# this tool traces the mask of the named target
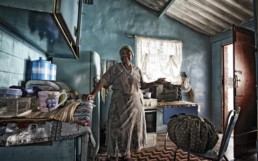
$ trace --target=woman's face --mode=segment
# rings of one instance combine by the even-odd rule
[[[130,49],[126,48],[125,48],[121,50],[120,53],[120,58],[123,64],[127,64],[131,62],[133,57],[133,55]]]

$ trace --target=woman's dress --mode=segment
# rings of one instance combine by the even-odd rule
[[[122,65],[121,63],[118,63],[109,68],[109,69],[102,77],[102,79],[105,83],[104,87],[112,86],[113,93],[112,96],[108,115],[107,132],[107,150],[108,154],[114,156],[116,152],[120,152],[123,155],[130,154],[130,151],[139,150],[143,147],[146,141],[146,126],[144,110],[143,105],[143,97],[140,89],[142,82],[142,77],[140,69],[133,64],[131,72],[127,71]]]

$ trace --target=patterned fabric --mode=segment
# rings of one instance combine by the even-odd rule
[[[107,131],[107,150],[108,154],[114,156],[117,148],[122,155],[126,154],[130,154],[130,150],[140,150],[144,145],[146,141],[146,127],[145,116],[143,106],[143,97],[140,89],[142,81],[142,77],[140,69],[133,64],[132,72],[127,71],[120,63],[114,65],[103,75],[102,79],[105,83],[105,87],[112,85],[113,92],[110,105],[108,116]]]
[[[5,124],[1,123],[0,125],[0,129],[2,129],[3,133],[1,133],[0,138],[0,146],[24,145],[27,144],[37,143],[49,141],[53,141],[67,139],[71,139],[86,133],[92,135],[90,127],[85,126],[85,127],[74,124],[67,123],[58,121],[46,121],[48,122],[42,121],[44,122],[31,123],[25,122],[9,123]],[[95,144],[95,140],[91,140],[92,143]]]
[[[89,102],[91,101],[87,101],[85,102],[81,102],[81,104],[77,106],[76,110],[74,112],[73,116],[74,122],[71,123],[75,123],[81,126],[87,126],[91,127],[92,125],[92,115],[93,109],[95,106],[93,103],[93,101]]]
[[[26,120],[26,118],[21,119],[14,121],[8,120],[0,122],[0,146],[5,146],[20,145],[52,141],[67,139],[71,139],[84,134],[90,134],[90,140],[94,147],[97,145],[92,134],[91,127],[92,111],[95,106],[92,101],[80,102],[70,101],[64,108],[53,111],[48,113],[50,115],[40,112],[43,114],[33,115],[35,118],[33,121],[32,119]],[[49,116],[53,116],[52,120],[55,119],[59,121],[48,121],[50,120],[38,121],[36,115],[39,118],[45,118],[50,119]],[[58,116],[53,114],[53,112],[57,112]],[[31,114],[29,118],[33,117]],[[63,113],[67,111],[67,114]]]
[[[216,130],[214,126],[209,120],[200,118],[200,117],[192,115],[177,115],[172,117],[168,124],[168,134],[170,139],[180,148],[191,151],[192,152],[204,152],[213,148],[216,144],[219,138],[219,137]]]

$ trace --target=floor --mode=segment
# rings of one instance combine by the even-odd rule
[[[234,159],[233,154],[233,139],[231,139],[230,143],[226,152],[226,154],[225,154],[229,161],[257,161],[257,157],[256,153],[254,154],[247,155],[242,157],[243,158],[238,159]],[[157,136],[156,148],[155,146],[154,150],[155,148],[157,152],[158,151],[163,148],[164,149],[165,134],[163,133],[159,134]],[[99,152],[98,156],[102,156],[102,157],[106,155],[106,151],[104,146],[101,146]],[[175,144],[168,139],[167,142],[167,146],[168,148],[175,147]],[[200,158],[196,159],[196,158],[192,160],[196,160],[201,161],[204,159]],[[104,159],[97,159],[95,160],[99,161],[97,160],[101,161]],[[218,147],[219,143],[219,141],[217,145]],[[142,161],[141,159],[138,161]],[[155,152],[150,152],[153,153]],[[160,159],[155,159],[158,160]],[[184,160],[186,159],[181,159]]]
[[[234,159],[234,154],[233,150],[234,152],[233,147],[234,149],[233,139],[231,139],[227,150],[225,154],[229,161],[257,161],[257,154],[255,153],[256,154],[251,154],[244,156],[243,157],[238,159]]]

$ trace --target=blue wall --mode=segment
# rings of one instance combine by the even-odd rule
[[[45,56],[40,52],[22,40],[18,38],[9,32],[4,28],[0,26],[0,88],[3,87],[8,87],[12,85],[20,85],[24,84],[25,81],[29,79],[29,72],[28,74],[29,62],[31,60],[36,60],[40,58],[38,57],[43,57],[41,58],[45,59]]]
[[[181,40],[183,43],[183,56],[182,71],[185,71],[190,78],[191,84],[195,93],[196,102],[200,105],[199,111],[201,116],[210,118],[210,114],[211,108],[210,103],[211,89],[210,91],[211,55],[209,37],[196,32],[175,20],[169,18],[165,15],[159,18],[132,1],[94,0],[94,5],[84,5],[81,44],[81,51],[95,51],[100,54],[101,59],[109,59],[120,60],[118,52],[121,46],[125,44],[130,44],[135,50],[135,42],[134,38],[127,37],[127,35],[137,35],[156,38],[176,40]]]

